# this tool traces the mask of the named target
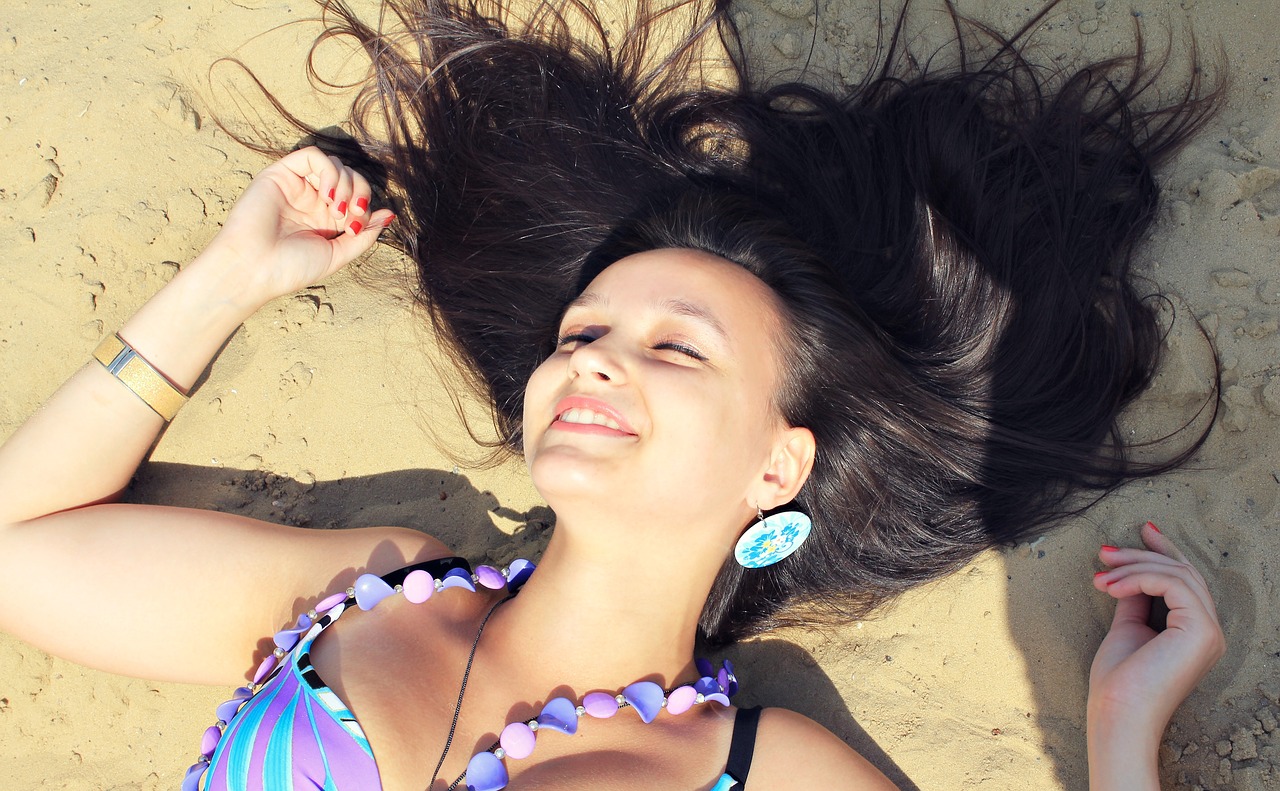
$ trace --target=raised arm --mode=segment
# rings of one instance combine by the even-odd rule
[[[1159,787],[1157,753],[1162,735],[1174,711],[1225,652],[1225,641],[1206,581],[1181,552],[1153,523],[1145,524],[1140,535],[1147,549],[1103,547],[1099,558],[1111,568],[1096,575],[1094,585],[1118,600],[1112,626],[1098,649],[1091,670],[1087,717],[1090,791],[1156,791]],[[1152,598],[1162,598],[1169,610],[1163,629],[1158,631],[1149,624]]]
[[[424,543],[398,531],[374,535],[324,535],[222,514],[182,509],[107,504],[124,488],[165,423],[159,412],[103,365],[91,360],[0,447],[0,594],[9,604],[0,611],[0,628],[74,661],[118,672],[197,681],[234,680],[244,669],[255,641],[279,626],[297,595],[311,594],[329,579],[303,581],[304,573],[325,573],[324,556],[337,555],[329,564],[353,565],[345,551],[385,542],[412,556]],[[324,278],[370,248],[392,214],[368,211],[369,186],[361,177],[315,148],[292,152],[257,176],[210,245],[119,329],[119,336],[158,373],[134,363],[141,391],[188,390],[232,332],[264,303]]]

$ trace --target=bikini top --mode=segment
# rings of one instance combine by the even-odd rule
[[[183,791],[197,791],[203,773],[205,791],[377,791],[382,785],[369,741],[352,712],[319,676],[311,662],[311,648],[317,638],[356,600],[350,596],[312,620],[308,629],[252,694],[246,686],[239,689],[234,698],[218,708],[218,718],[226,723],[205,768],[203,761],[192,768],[183,784]],[[753,754],[760,708],[738,708],[726,770],[712,791],[744,791]],[[472,573],[467,561],[455,557],[429,561],[405,567],[381,577],[392,587],[401,584],[409,573],[422,568],[438,580],[455,568]]]

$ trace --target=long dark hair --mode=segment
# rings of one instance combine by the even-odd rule
[[[501,447],[519,452],[522,391],[531,372],[551,350],[558,315],[600,270],[630,252],[661,247],[697,247],[742,264],[777,292],[789,321],[777,407],[790,424],[810,427],[818,441],[813,473],[793,505],[813,516],[814,536],[796,555],[763,571],[725,564],[701,621],[709,640],[721,644],[783,624],[862,616],[902,591],[956,569],[985,549],[1026,537],[1133,477],[1159,473],[1185,461],[1204,438],[1204,428],[1155,461],[1134,462],[1117,427],[1118,415],[1151,381],[1161,341],[1154,301],[1136,292],[1129,273],[1133,247],[1151,225],[1159,192],[1151,172],[1206,121],[1219,96],[1193,67],[1173,102],[1143,107],[1163,66],[1150,63],[1137,32],[1133,54],[1063,72],[1032,64],[1021,44],[1054,3],[1006,38],[951,11],[955,30],[947,69],[920,68],[901,43],[907,9],[884,31],[878,58],[860,86],[838,93],[795,82],[768,85],[748,61],[726,1],[633,2],[634,16],[611,30],[591,0],[542,0],[520,19],[496,1],[388,0],[378,30],[336,0],[323,3],[327,38],[346,37],[363,47],[373,66],[344,136],[318,133],[277,106],[298,127],[373,176],[400,215],[390,240],[418,264],[417,296],[491,408]],[[723,86],[709,85],[700,65],[723,44],[733,67]]]

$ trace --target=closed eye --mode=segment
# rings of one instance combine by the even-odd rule
[[[577,343],[589,343],[595,340],[595,337],[584,333],[570,333],[558,338],[556,344],[557,348],[561,348],[570,344]]]
[[[708,358],[692,347],[677,341],[665,341],[652,346],[656,350],[668,350],[676,352],[692,359],[705,362]],[[597,338],[589,334],[578,332],[580,333],[570,333],[559,337],[556,342],[557,348],[561,349],[574,344],[589,344]]]
[[[656,344],[655,349],[665,349],[672,350],[697,360],[706,362],[707,358],[696,350],[682,343],[671,341]]]

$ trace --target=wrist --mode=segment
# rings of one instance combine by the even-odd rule
[[[1158,769],[1158,748],[1163,729],[1141,717],[1120,716],[1105,714],[1090,706],[1087,722],[1087,736],[1090,791],[1156,791],[1160,788]]]
[[[270,284],[261,264],[248,261],[237,251],[215,241],[188,263],[170,285],[177,283],[191,292],[189,296],[199,303],[199,307],[213,315],[226,316],[227,321],[234,321],[237,326],[278,295],[270,291]]]
[[[220,348],[242,323],[268,300],[257,296],[254,288],[246,283],[234,263],[220,256],[206,252],[197,257],[146,303],[119,330],[119,334],[152,366],[181,389],[189,390]]]

